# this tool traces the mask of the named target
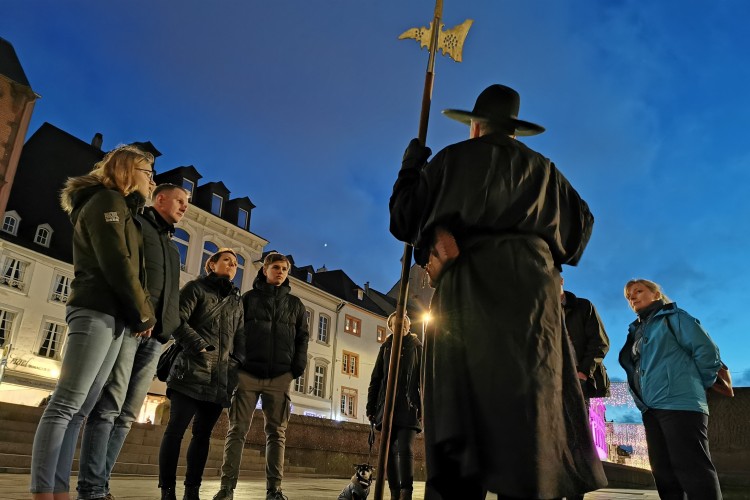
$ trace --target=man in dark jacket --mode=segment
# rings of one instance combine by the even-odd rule
[[[179,286],[180,264],[178,251],[171,239],[175,224],[181,220],[188,207],[188,193],[184,188],[170,184],[162,184],[155,189],[152,195],[153,206],[147,208],[137,218],[142,230],[147,286],[156,315],[157,321],[150,338],[129,336],[125,338],[109,379],[102,391],[100,398],[86,421],[81,447],[78,490],[80,499],[114,498],[109,492],[109,479],[114,465],[133,422],[138,418],[143,402],[154,376],[162,345],[167,342],[180,323],[179,312]]]
[[[589,398],[609,397],[610,393],[610,381],[603,363],[604,358],[609,350],[609,340],[597,311],[593,304],[588,299],[576,297],[572,292],[561,290],[561,301],[564,309],[566,329],[574,349],[577,373],[587,405]]]
[[[266,256],[262,267],[254,281],[252,289],[243,295],[245,329],[235,340],[234,356],[240,364],[238,386],[233,398],[229,414],[230,424],[225,444],[220,491],[214,496],[214,500],[231,499],[238,479],[245,438],[250,428],[255,408],[260,396],[265,420],[267,499],[272,500],[285,498],[281,492],[287,424],[290,416],[290,383],[303,374],[307,363],[308,331],[304,306],[300,299],[290,294],[288,275],[291,265],[287,257],[279,253],[271,253]]]
[[[446,498],[483,499],[487,490],[512,498],[561,498],[606,486],[604,474],[594,448],[568,342],[563,333],[559,270],[562,264],[577,265],[591,234],[593,219],[585,202],[549,160],[516,140],[515,136],[540,134],[544,128],[517,118],[521,100],[517,92],[503,85],[492,85],[480,94],[472,111],[447,110],[443,113],[470,126],[470,139],[447,147],[426,164],[431,152],[415,139],[408,146],[390,202],[391,232],[399,239],[414,245],[417,264],[426,265],[435,290],[431,305],[434,321],[429,323],[425,341],[424,421],[428,486]]]

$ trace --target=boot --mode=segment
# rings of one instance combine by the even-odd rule
[[[186,484],[184,493],[183,500],[200,500],[199,494],[200,486],[187,486]]]
[[[399,500],[400,496],[400,489],[390,489],[391,495],[391,500]]]
[[[169,487],[171,488],[161,488],[161,500],[176,500],[175,488],[173,487]]]
[[[218,493],[213,497],[213,500],[233,500],[233,489],[227,486],[222,486]]]
[[[412,496],[413,490],[400,489],[400,493],[399,500],[412,500]]]

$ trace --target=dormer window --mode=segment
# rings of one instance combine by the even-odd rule
[[[363,300],[364,296],[364,291],[361,289],[357,289],[357,296],[358,300]]]
[[[51,227],[47,224],[42,224],[37,227],[36,233],[34,239],[35,243],[45,247],[49,248],[53,231]]]
[[[182,186],[187,192],[188,190],[188,199],[192,201],[193,194],[195,187],[195,186],[194,182],[189,179],[185,178],[183,178],[182,182]]]
[[[249,213],[245,210],[241,208],[238,211],[237,225],[241,228],[247,230],[248,227]]]
[[[214,215],[221,216],[223,199],[220,195],[212,194],[211,211]]]
[[[309,271],[308,270],[307,275],[306,282],[308,283],[312,283],[313,279],[313,273]]]
[[[18,227],[20,224],[21,219],[17,212],[13,211],[8,211],[5,215],[3,221],[2,228],[0,228],[3,231],[12,235],[17,235]]]

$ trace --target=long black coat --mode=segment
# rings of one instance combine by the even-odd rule
[[[171,237],[174,232],[174,226],[166,222],[153,207],[147,207],[142,214],[137,216],[142,228],[147,286],[157,319],[157,321],[151,336],[163,344],[167,342],[180,324],[179,309],[179,283],[180,267],[179,252]]]
[[[610,383],[603,360],[609,350],[609,339],[596,309],[590,301],[576,296],[572,292],[565,291],[565,300],[564,309],[567,332],[573,345],[577,371],[585,374],[588,378],[586,382],[582,387],[585,397],[608,397],[610,393]]]
[[[291,289],[288,279],[278,287],[268,283],[261,268],[253,282],[253,288],[243,295],[244,318],[244,327],[238,335],[234,356],[241,362],[241,368],[257,378],[267,379],[291,372],[294,379],[303,374],[307,363],[307,352],[309,336],[304,306],[300,299],[290,293]]]
[[[426,166],[413,168],[405,161],[390,201],[392,234],[422,250],[430,246],[434,229],[442,225],[456,236],[461,254],[443,273],[432,300],[432,317],[425,340],[425,365],[424,421],[428,480],[437,487],[445,477],[478,477],[491,492],[523,498],[557,498],[586,492],[606,485],[606,479],[594,448],[569,342],[563,337],[559,266],[577,263],[591,234],[593,219],[586,204],[550,161],[510,137],[494,134],[454,144],[439,152]]]
[[[421,392],[420,385],[422,349],[422,343],[415,334],[411,333],[403,337],[399,370],[399,375],[392,423],[392,427],[410,428],[421,432]],[[367,415],[372,415],[376,417],[378,431],[382,425],[382,415],[385,397],[393,339],[393,335],[389,335],[381,347],[371,375],[366,408]]]
[[[232,394],[236,386],[236,362],[230,360],[229,354],[234,350],[235,333],[243,326],[243,310],[239,290],[227,279],[211,274],[206,277],[200,277],[187,283],[180,292],[180,311],[181,325],[174,333],[175,341],[183,347],[173,365],[167,380],[168,389],[177,391],[195,399],[215,403],[229,408]],[[224,297],[228,297],[220,312],[210,321],[205,323],[204,318]]]

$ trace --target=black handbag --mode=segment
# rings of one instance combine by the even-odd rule
[[[157,365],[156,375],[158,379],[163,382],[167,381],[173,365],[178,356],[183,349],[181,345],[175,341],[170,344],[162,353],[159,358]],[[232,295],[231,294],[224,298],[208,312],[201,322],[193,327],[196,330],[213,320]]]

